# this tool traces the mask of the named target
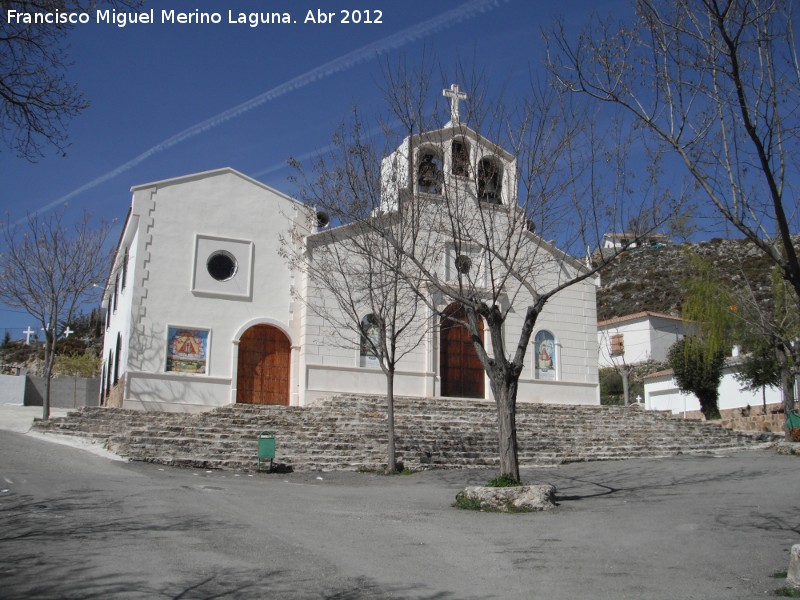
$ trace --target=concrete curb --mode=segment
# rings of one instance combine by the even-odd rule
[[[4,430],[22,434],[47,442],[64,445],[84,450],[108,459],[128,462],[128,460],[108,450],[101,441],[81,437],[38,432],[31,429],[35,420],[41,419],[43,407],[15,405],[0,405],[0,430]],[[62,417],[75,409],[51,408],[51,417]]]

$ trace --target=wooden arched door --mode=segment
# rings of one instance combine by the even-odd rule
[[[290,341],[282,331],[270,325],[255,325],[245,331],[239,342],[237,376],[237,403],[281,405],[289,405],[291,350]]]
[[[463,307],[457,304],[451,304],[445,310],[440,322],[440,358],[441,396],[450,397],[485,398],[485,373],[476,352],[468,330],[460,321],[466,321],[466,312]],[[483,340],[483,324],[481,320],[478,325],[480,334]]]

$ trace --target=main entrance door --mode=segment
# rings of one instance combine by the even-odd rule
[[[451,304],[445,311],[440,324],[440,358],[441,392],[442,396],[457,397],[485,398],[485,383],[484,370],[479,360],[468,331],[458,320],[466,321],[466,311],[459,304]],[[479,332],[483,340],[483,323],[479,321]]]
[[[256,325],[246,330],[239,343],[237,377],[237,403],[284,405],[289,405],[291,345],[288,339],[282,331],[270,325]]]

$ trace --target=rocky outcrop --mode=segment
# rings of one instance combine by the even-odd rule
[[[668,245],[628,250],[601,272],[601,286],[597,293],[598,321],[648,310],[656,312],[679,315],[681,307],[680,282],[691,273],[689,255],[694,254],[707,261],[712,262],[723,280],[735,285],[748,284],[760,302],[769,302],[771,297],[770,271],[773,265],[759,249],[749,241],[714,239],[708,242]]]

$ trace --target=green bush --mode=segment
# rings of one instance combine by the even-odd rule
[[[599,369],[599,378],[601,398],[601,405],[624,405],[624,393],[623,380],[621,375],[614,367],[606,367]],[[634,370],[629,376],[629,403],[634,404],[638,396],[644,398],[644,387],[643,376],[647,371]]]
[[[478,498],[469,496],[463,492],[460,492],[456,497],[455,502],[453,505],[454,507],[465,510],[471,510],[478,511],[482,510],[481,507],[481,503]]]
[[[516,487],[524,485],[520,481],[516,480],[512,475],[508,474],[503,474],[493,479],[487,483],[487,487]]]
[[[780,588],[774,592],[774,595],[779,597],[800,598],[800,588],[790,587],[784,587]]]
[[[692,393],[698,398],[704,417],[708,420],[721,418],[718,406],[718,390],[722,375],[725,357],[723,352],[697,336],[687,336],[675,343],[670,349],[668,355],[669,366],[673,369],[675,380],[682,391]]]
[[[620,374],[612,367],[608,367],[599,369],[599,377],[601,400],[601,405],[622,405],[624,402],[624,394],[622,378]]]
[[[91,378],[96,376],[99,371],[101,363],[101,359],[95,355],[89,348],[81,354],[76,353],[70,354],[60,354],[56,357],[54,367],[54,374]]]

